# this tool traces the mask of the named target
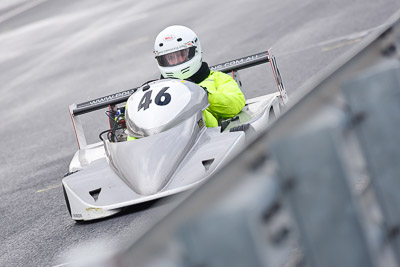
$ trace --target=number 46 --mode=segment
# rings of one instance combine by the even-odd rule
[[[160,106],[164,106],[170,103],[171,99],[171,95],[165,91],[170,87],[163,87],[158,93],[155,98],[155,104],[159,105]],[[152,90],[150,90],[144,94],[140,102],[138,107],[138,111],[140,111],[143,107],[143,110],[146,110],[152,102],[151,96],[152,92]]]

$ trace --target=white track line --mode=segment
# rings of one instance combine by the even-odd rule
[[[375,31],[379,29],[385,25],[381,25],[376,27],[368,29],[363,31],[357,32],[343,36],[318,43],[318,46],[322,46],[337,42],[352,40],[362,38]]]
[[[37,0],[35,1],[29,1],[25,4],[17,8],[12,10],[5,14],[1,16],[0,17],[0,23],[2,23],[7,20],[12,18],[22,13],[39,5],[49,0]]]
[[[54,184],[56,185],[52,185],[46,188],[42,189],[36,191],[36,193],[39,193],[51,190],[51,189],[55,189],[56,188],[61,187],[61,184]]]
[[[335,43],[343,42],[343,45],[352,44],[359,41],[363,38],[365,37],[372,32],[373,32],[384,26],[385,25],[380,25],[380,26],[372,28],[362,31],[353,33],[339,37],[314,44],[304,47],[299,48],[294,50],[288,51],[284,53],[276,55],[277,56],[281,57],[290,55],[296,53],[302,52],[306,50],[315,48],[329,45]],[[327,51],[332,50],[328,47],[325,51]]]

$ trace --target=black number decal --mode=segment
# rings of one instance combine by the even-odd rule
[[[150,103],[152,102],[151,98],[152,90],[151,90],[147,92],[143,95],[143,96],[140,102],[138,107],[138,111],[139,111],[143,108],[145,111],[148,107],[149,108]]]
[[[169,104],[171,100],[171,96],[168,92],[167,94],[166,91],[169,87],[165,87],[160,90],[160,91],[157,95],[155,99],[155,103],[158,105],[163,106]]]
[[[171,99],[171,95],[165,91],[170,87],[163,87],[157,95],[155,99],[155,103],[160,106],[164,106],[170,103]],[[143,95],[138,107],[138,111],[140,111],[143,107],[143,110],[145,110],[149,107],[152,102],[151,98],[152,90],[148,91]]]

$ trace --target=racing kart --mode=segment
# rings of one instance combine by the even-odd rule
[[[286,105],[288,98],[274,57],[267,51],[260,53],[214,66],[210,69],[231,73],[241,87],[238,70],[269,62],[278,88],[277,92],[247,100],[244,108],[236,117],[219,122],[220,126],[215,128],[206,128],[202,113],[209,105],[206,91],[201,87],[188,81],[173,79],[166,79],[149,82],[139,87],[79,104],[72,104],[69,108],[79,148],[73,157],[69,167],[69,171],[61,181],[68,210],[73,220],[89,220],[103,218],[117,213],[126,207],[186,191],[201,184],[234,155],[245,146],[249,136],[266,127],[271,119],[279,115],[282,106]],[[87,143],[80,118],[84,114],[109,107],[106,112],[111,128],[99,134],[101,141],[91,144]],[[126,141],[126,134],[138,138],[133,141]]]

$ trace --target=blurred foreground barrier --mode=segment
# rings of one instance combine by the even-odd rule
[[[354,122],[354,129],[360,143],[362,151],[366,161],[367,168],[378,203],[381,208],[383,215],[383,228],[384,238],[392,248],[397,259],[397,265],[400,266],[400,62],[398,57],[397,60],[382,63],[368,71],[359,75],[354,79],[346,83],[343,87],[343,92],[348,100],[349,105],[350,115]]]
[[[400,12],[381,30],[370,35],[359,45],[342,57],[332,66],[301,89],[304,94],[292,103],[286,112],[215,176],[187,197],[185,201],[130,247],[104,262],[103,266],[303,266],[319,267],[324,266],[400,266],[400,47]]]

